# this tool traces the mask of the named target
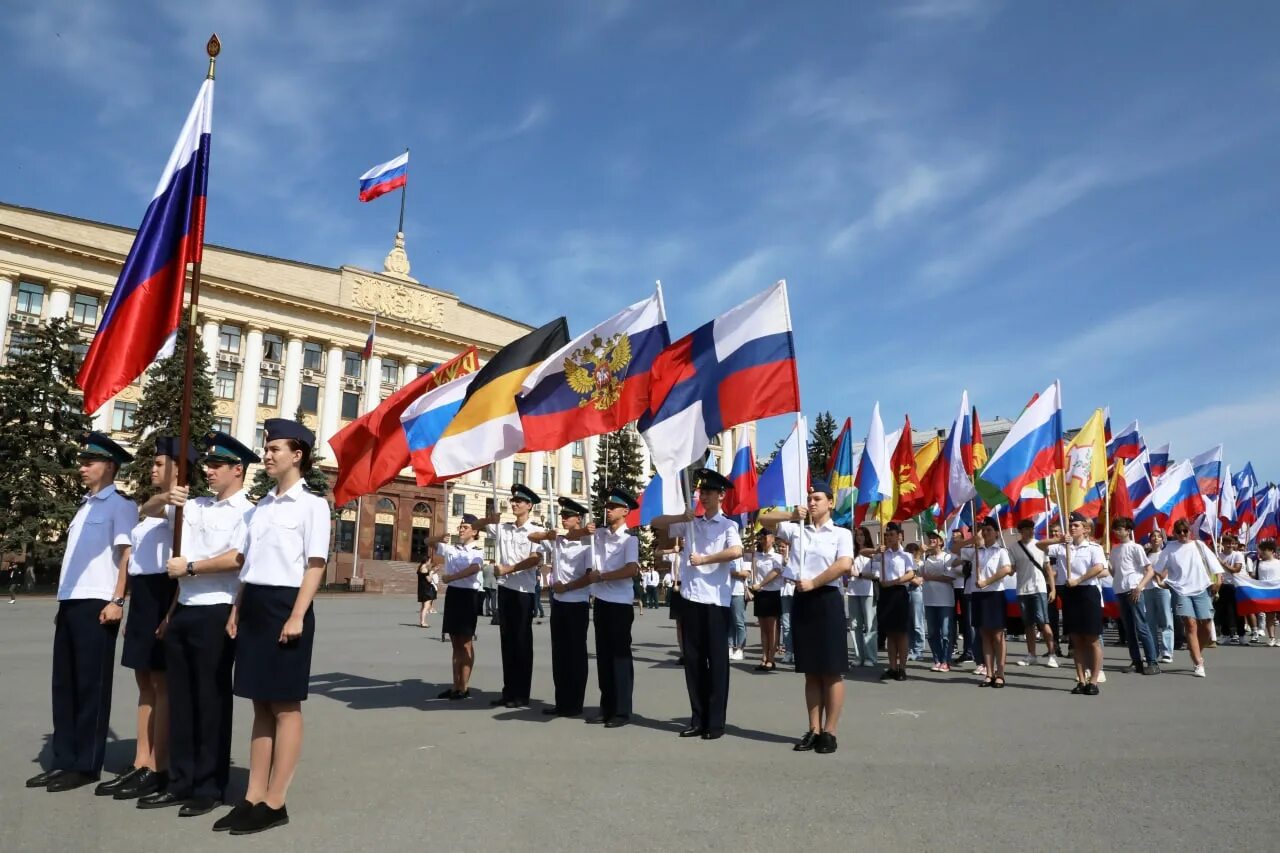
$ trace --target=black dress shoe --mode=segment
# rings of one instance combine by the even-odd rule
[[[611,718],[606,722],[604,723],[604,727],[610,729],[619,728],[625,726],[629,723],[629,716],[625,715],[618,715]]]
[[[96,786],[94,793],[98,796],[109,796],[113,794],[122,787],[130,782],[139,772],[139,769],[131,765],[127,770],[112,779],[103,782]]]
[[[711,729],[702,733],[701,739],[706,740],[714,740],[723,737],[724,733],[724,729]]]
[[[97,781],[100,777],[96,774],[87,774],[76,771],[68,771],[60,774],[48,783],[46,790],[53,792],[72,790]]]
[[[588,724],[595,725],[606,724],[610,718],[603,715],[599,715],[590,717],[584,721]]]
[[[453,691],[452,695],[449,698],[454,701],[465,700],[471,698],[471,692],[469,688],[467,690],[461,691]]]
[[[799,742],[793,746],[793,751],[810,751],[814,749],[814,744],[818,733],[811,730],[806,732],[802,737]]]
[[[51,769],[42,772],[26,780],[26,787],[31,788],[39,788],[46,787],[47,785],[67,771],[59,769]]]
[[[133,779],[121,787],[112,795],[115,800],[125,800],[134,799],[163,790],[168,780],[167,773],[156,772],[147,768],[142,768]]]
[[[1085,693],[1085,686],[1083,682],[1077,682],[1070,692],[1076,695],[1081,695]]]
[[[704,732],[703,728],[691,726],[679,732],[679,737],[683,738],[700,737]]]
[[[182,806],[178,813],[180,817],[190,817],[204,815],[216,808],[219,803],[216,799],[209,797],[197,797],[189,800]]]
[[[252,834],[288,824],[289,820],[286,806],[282,805],[279,809],[273,809],[264,802],[255,805],[239,820],[230,829],[230,835],[239,835]]]
[[[506,706],[510,700],[504,697],[499,697],[491,700],[490,699],[489,706],[492,707]]]
[[[892,669],[887,669],[881,673],[879,679],[883,681],[891,680],[895,679],[896,675],[896,671]]]
[[[896,681],[903,681],[908,680],[904,669],[898,669],[894,676]]]
[[[436,698],[440,700],[451,700],[455,698],[458,692],[454,688],[449,688],[438,694]]]
[[[243,800],[236,805],[225,815],[217,820],[212,826],[212,830],[216,832],[231,830],[232,826],[244,817],[252,809],[253,805],[248,800]]]
[[[830,754],[835,752],[837,748],[837,744],[836,737],[830,733],[822,732],[817,735],[814,741],[814,751],[819,754]]]
[[[188,798],[177,795],[165,790],[143,796],[138,799],[137,808],[142,809],[149,809],[169,807],[182,804],[186,802]]]

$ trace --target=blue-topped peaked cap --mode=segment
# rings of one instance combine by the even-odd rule
[[[831,486],[827,481],[819,479],[814,479],[809,488],[809,492],[819,492],[825,495],[830,499],[833,499],[833,492]]]
[[[155,454],[167,456],[172,459],[178,460],[180,453],[180,438],[173,436],[160,436],[155,439]],[[188,462],[196,462],[196,451],[189,441],[184,451]]]
[[[473,527],[477,527],[479,520],[477,516],[471,513],[464,513],[461,517],[461,521]]]
[[[605,505],[626,507],[627,509],[632,510],[639,508],[639,503],[635,497],[628,491],[619,487],[614,487],[610,489],[605,501]]]
[[[536,505],[541,503],[541,498],[530,488],[524,484],[516,484],[511,487],[511,498],[528,501],[530,503]]]
[[[561,509],[561,515],[570,514],[581,516],[587,515],[589,511],[585,506],[570,498],[564,497],[560,497],[557,501]]]
[[[702,468],[696,473],[696,477],[698,488],[705,489],[710,489],[723,492],[727,491],[733,488],[733,483],[715,470],[707,468]]]
[[[202,453],[201,462],[222,462],[232,464],[238,463],[246,465],[262,461],[259,456],[232,436],[224,432],[216,431],[209,431],[200,442]]]
[[[290,439],[297,441],[311,448],[315,446],[315,434],[304,425],[293,420],[282,418],[271,418],[264,421],[264,442],[269,442],[273,440]]]
[[[91,431],[84,437],[81,450],[78,456],[82,459],[101,459],[122,464],[132,461],[134,457],[108,436],[101,432]]]

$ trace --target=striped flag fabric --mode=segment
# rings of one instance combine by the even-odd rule
[[[368,202],[407,185],[407,171],[410,152],[406,151],[392,160],[373,167],[359,177],[359,201]]]

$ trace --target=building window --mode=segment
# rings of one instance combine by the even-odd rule
[[[419,365],[417,372],[419,376],[425,375],[435,370],[438,365],[430,363]]]
[[[235,395],[236,383],[236,372],[233,370],[219,369],[215,376],[215,393],[219,398],[226,399],[233,399]]]
[[[397,360],[384,359],[381,364],[381,383],[398,386],[400,378],[400,366]]]
[[[456,493],[451,496],[452,507],[451,512],[453,516],[460,518],[466,511],[466,499],[465,495]]]
[[[34,343],[35,339],[34,335],[27,333],[19,332],[15,330],[10,334],[10,342],[8,351],[11,356],[17,357],[26,354]]]
[[[482,482],[493,482],[495,473],[494,464],[490,464],[483,467],[481,473],[481,478]]]
[[[574,494],[584,494],[584,476],[582,471],[571,471],[571,492]]]
[[[263,423],[258,423],[255,428],[254,446],[255,450],[260,452],[265,446],[265,428]]]
[[[89,349],[89,345],[85,343],[79,343],[72,345],[71,350],[74,355],[76,365],[78,366],[82,365]]]
[[[349,420],[359,417],[359,395],[352,392],[344,392],[342,396],[341,411],[341,418]]]
[[[572,443],[572,454],[573,458],[583,458],[585,455],[585,442],[582,440],[577,440]]]
[[[392,559],[394,544],[394,535],[396,506],[394,502],[387,498],[382,498],[377,501],[374,527],[373,544],[373,558],[381,560]]]
[[[23,281],[19,285],[17,296],[16,313],[34,316],[39,316],[42,310],[44,294],[44,287],[35,283]]]
[[[283,362],[284,352],[284,342],[282,336],[274,333],[265,333],[263,336],[263,357],[264,361],[277,363],[278,364]]]
[[[279,380],[274,378],[266,377],[261,377],[259,387],[259,404],[267,406],[274,406],[278,405],[279,399]]]
[[[113,431],[133,430],[138,405],[136,403],[123,401],[115,401],[112,416],[112,427]]]
[[[319,386],[312,384],[303,383],[301,386],[300,405],[301,410],[306,413],[313,414],[318,413],[319,390]]]
[[[302,368],[318,372],[323,372],[323,350],[319,344],[311,342],[304,342],[303,347],[303,359]]]
[[[219,432],[230,434],[232,429],[232,418],[223,416],[214,418],[212,424],[212,429]]]
[[[512,466],[512,485],[523,484],[526,482],[526,463],[522,462],[514,462]]]
[[[219,335],[219,352],[238,355],[241,349],[241,331],[238,327],[224,324],[220,326]]]
[[[485,512],[486,516],[493,516],[497,511],[497,507],[496,500],[492,498],[485,498]],[[492,537],[487,537],[488,541],[492,541]]]
[[[552,484],[556,481],[556,470],[554,466],[544,466],[543,471],[542,491],[549,494],[552,488]]]
[[[343,368],[344,376],[351,378],[358,379],[362,377],[362,370],[363,360],[359,352],[344,351],[344,357]]]
[[[73,301],[73,309],[72,318],[74,323],[91,328],[95,328],[98,322],[100,304],[96,296],[85,294],[76,294]]]

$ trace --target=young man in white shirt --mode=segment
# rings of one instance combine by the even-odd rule
[[[1055,580],[1050,560],[1046,553],[1037,547],[1034,538],[1035,521],[1031,519],[1021,519],[1017,525],[1018,540],[1007,549],[1014,566],[1018,599],[1026,632],[1027,655],[1017,663],[1021,666],[1028,666],[1037,662],[1036,645],[1037,631],[1043,637],[1047,654],[1045,665],[1051,668],[1058,668],[1053,630],[1049,617],[1051,595],[1056,595]]]
[[[1213,614],[1210,589],[1217,585],[1222,569],[1212,551],[1204,544],[1192,538],[1189,522],[1181,519],[1173,527],[1174,539],[1160,553],[1154,562],[1154,570],[1176,596],[1175,613],[1182,622],[1195,677],[1206,677],[1202,648],[1208,645]]]
[[[590,544],[578,535],[589,509],[570,498],[561,497],[558,501],[560,508],[559,514],[565,532],[552,529],[529,534],[530,541],[550,543],[551,561],[548,585],[552,590],[550,627],[553,683],[555,700],[553,706],[543,709],[544,714],[552,716],[576,716],[582,713],[588,679],[588,658],[587,637],[590,620]]]
[[[1152,675],[1160,672],[1154,638],[1150,629],[1142,593],[1152,581],[1154,574],[1151,562],[1144,548],[1133,540],[1134,521],[1130,518],[1122,517],[1115,520],[1111,528],[1119,542],[1112,548],[1109,559],[1113,580],[1113,588],[1119,605],[1123,632],[1127,643],[1131,660],[1130,670],[1138,673]]]
[[[1227,533],[1222,536],[1220,542],[1221,551],[1219,560],[1225,571],[1214,608],[1217,631],[1224,645],[1247,645],[1246,621],[1238,614],[1236,595],[1237,577],[1247,577],[1245,559],[1237,538],[1234,534]]]

